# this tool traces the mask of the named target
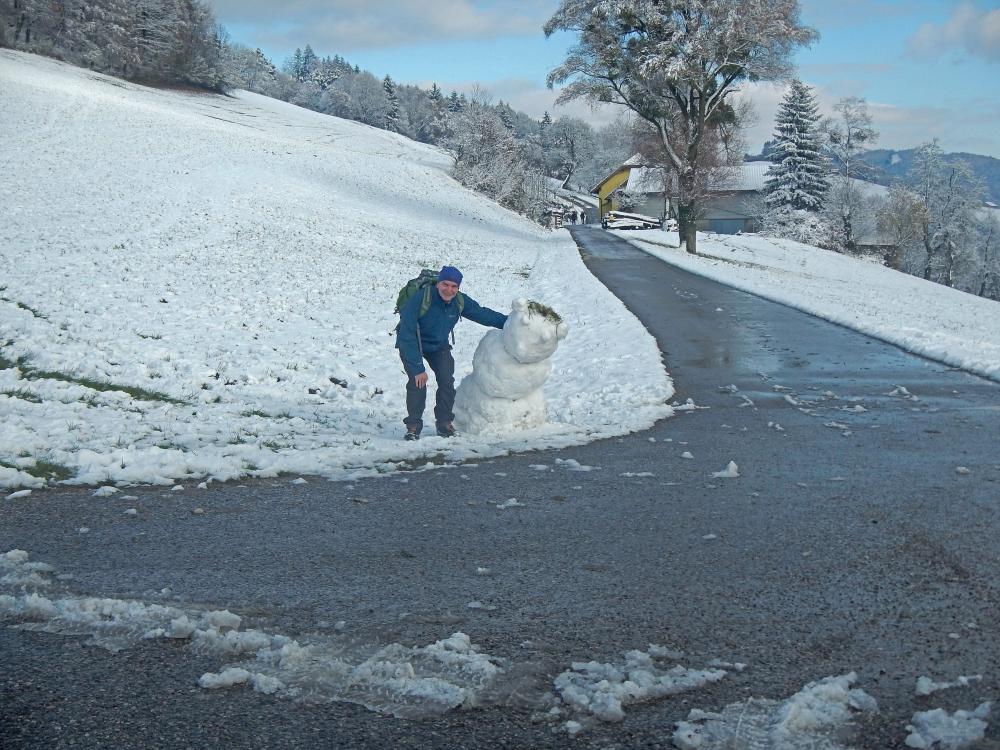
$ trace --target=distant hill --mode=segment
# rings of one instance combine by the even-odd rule
[[[893,180],[905,178],[912,166],[916,149],[897,150],[885,149],[866,151],[860,158],[873,167],[873,173],[863,178],[887,187]],[[1000,159],[982,155],[960,152],[944,154],[945,162],[962,160],[969,164],[975,174],[985,182],[987,190],[986,200],[1000,204]],[[761,153],[745,156],[745,161],[767,161],[770,141],[764,147]]]
[[[869,178],[880,184],[888,185],[892,180],[904,178],[912,166],[916,149],[898,150],[879,149],[866,152],[860,158],[875,168],[875,174]],[[988,193],[987,200],[1000,204],[1000,159],[981,155],[960,152],[943,155],[946,162],[965,161],[972,169],[977,176],[985,181]]]

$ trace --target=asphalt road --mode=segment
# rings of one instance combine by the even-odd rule
[[[853,332],[675,269],[592,227],[572,228],[587,266],[640,318],[660,343],[680,400],[698,405],[639,434],[562,451],[536,452],[440,470],[345,483],[317,479],[296,486],[287,479],[224,484],[180,493],[137,487],[138,500],[94,499],[89,489],[54,489],[0,505],[0,551],[19,547],[71,577],[58,585],[73,593],[232,610],[254,625],[307,641],[419,645],[465,631],[480,649],[513,665],[510,676],[480,707],[417,720],[391,718],[346,702],[296,701],[239,689],[207,691],[195,685],[201,673],[220,669],[219,659],[164,640],[145,641],[115,654],[86,644],[86,637],[0,629],[0,748],[371,747],[432,748],[669,747],[673,725],[695,707],[713,711],[751,696],[784,699],[815,679],[857,671],[859,686],[879,701],[881,713],[859,720],[851,743],[858,748],[902,748],[910,715],[929,708],[968,709],[1000,694],[1000,386],[909,354]],[[749,665],[712,686],[626,709],[624,723],[592,725],[574,739],[557,723],[534,717],[554,676],[575,661],[621,661],[622,652],[654,643],[683,651],[686,666],[700,666],[715,658]],[[913,695],[918,675],[944,680],[978,673],[983,681],[923,698]],[[979,748],[1000,748],[1000,721],[993,722]],[[738,463],[739,478],[712,478],[731,461]],[[572,472],[556,460],[574,459],[593,471]],[[497,509],[506,498],[518,498],[524,507]]]

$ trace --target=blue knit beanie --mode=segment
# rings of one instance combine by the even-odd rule
[[[461,284],[463,277],[462,273],[455,267],[446,265],[442,267],[438,275],[438,281],[451,281],[458,285]]]

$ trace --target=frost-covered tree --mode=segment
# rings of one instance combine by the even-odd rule
[[[464,100],[454,89],[449,95],[447,107],[449,112],[454,113],[461,112],[464,106]]]
[[[699,172],[706,171],[701,150],[712,121],[725,106],[736,85],[746,80],[780,80],[790,73],[792,51],[817,39],[816,31],[800,24],[798,0],[564,0],[543,28],[547,36],[561,30],[577,33],[579,39],[563,63],[548,74],[548,86],[567,83],[557,101],[564,102],[579,98],[622,105],[650,124],[660,141],[661,150],[679,182],[679,216],[684,226],[683,237],[688,252],[696,252],[695,224],[687,218],[697,213]]]
[[[509,130],[514,130],[515,114],[510,105],[500,101],[497,106],[497,113],[504,125]]]
[[[592,158],[597,146],[593,129],[589,124],[579,118],[561,117],[547,127],[543,145],[547,140],[551,148],[546,162],[555,166],[555,170],[547,172],[550,176],[560,177],[568,181],[572,179],[582,163]]]
[[[326,57],[315,64],[308,78],[309,81],[319,87],[320,91],[324,91],[344,74],[344,66],[333,59]]]
[[[441,90],[434,82],[431,88],[427,93],[426,98],[429,105],[427,108],[417,105],[411,108],[409,119],[417,140],[427,143],[440,144],[445,140],[448,130],[446,116],[445,98]]]
[[[985,219],[982,224],[982,240],[983,260],[978,295],[990,299],[1000,301],[1000,217],[993,215]]]
[[[274,65],[259,48],[252,50],[242,45],[232,44],[228,46],[229,62],[229,71],[235,86],[251,91],[263,90],[265,86],[276,79],[277,71]]]
[[[8,44],[19,49],[50,55],[109,74],[152,82],[182,82],[221,90],[225,85],[223,41],[211,12],[202,0],[89,0],[77,2],[66,0],[0,0],[0,27]]]
[[[878,132],[874,129],[866,101],[857,97],[848,97],[838,101],[834,107],[836,117],[824,120],[823,129],[826,140],[826,148],[835,168],[826,202],[826,210],[839,227],[839,243],[849,252],[855,251],[858,225],[868,219],[864,215],[865,199],[856,180],[869,176],[871,168],[859,158],[860,154],[871,147],[878,138]]]
[[[379,128],[384,128],[388,117],[389,105],[382,83],[371,74],[366,71],[356,74],[343,76],[334,83],[320,96],[318,110],[326,113],[360,122]]]
[[[454,173],[456,179],[464,185],[490,197],[502,205],[535,218],[540,218],[545,196],[545,186],[541,175],[532,169],[524,157],[522,148],[511,130],[505,125],[496,109],[483,102],[472,102],[450,119],[451,135],[448,144],[455,162]]]
[[[300,81],[304,80],[303,69],[303,54],[301,48],[296,48],[294,52],[290,57],[286,59],[282,67],[284,72],[292,76],[295,80]]]
[[[977,223],[977,211],[982,205],[983,186],[965,162],[945,162],[941,148],[936,141],[920,145],[915,156],[913,166],[908,176],[911,189],[919,196],[926,208],[921,235],[925,253],[923,278],[953,287],[958,266],[970,262],[970,255],[974,253],[975,239],[971,234]]]
[[[386,75],[383,80],[383,87],[388,103],[388,108],[384,128],[392,132],[401,132],[401,116],[399,100],[396,91],[396,87],[390,76]]]
[[[876,210],[876,226],[879,233],[889,240],[892,248],[886,258],[886,264],[891,268],[913,274],[915,270],[907,264],[922,249],[924,227],[927,222],[927,206],[921,198],[904,184],[897,182],[890,186],[888,194]]]
[[[829,184],[829,166],[823,153],[819,124],[818,105],[809,87],[796,78],[791,83],[777,111],[771,160],[773,164],[769,171],[764,188],[765,205],[770,209],[802,210],[815,212],[821,209]]]

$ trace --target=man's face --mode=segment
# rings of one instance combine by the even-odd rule
[[[452,281],[443,280],[436,283],[437,288],[442,299],[446,302],[450,302],[455,297],[459,290],[459,285]]]

